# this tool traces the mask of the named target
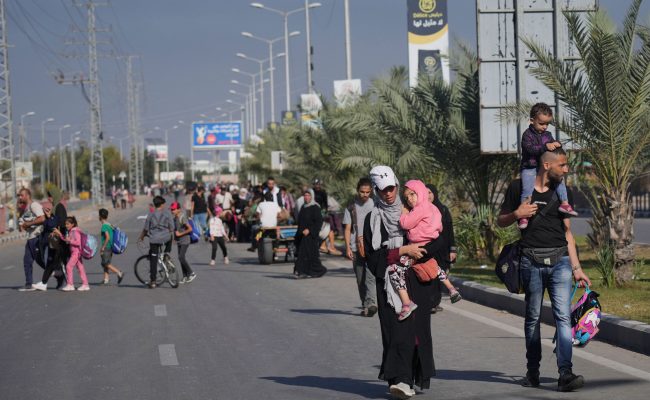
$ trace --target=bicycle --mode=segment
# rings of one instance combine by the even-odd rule
[[[161,251],[158,255],[158,271],[156,277],[156,286],[160,286],[167,281],[172,288],[178,288],[180,282],[178,270],[167,253]],[[141,252],[147,251],[147,253],[139,257],[134,264],[134,271],[137,278],[142,284],[148,285],[150,273],[150,256],[148,253],[148,246],[142,241],[138,241],[137,245]],[[166,262],[165,260],[165,256],[167,256]]]

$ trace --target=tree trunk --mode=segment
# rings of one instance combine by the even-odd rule
[[[633,230],[634,214],[631,199],[626,188],[621,188],[608,193],[603,192],[597,197],[592,190],[593,202],[593,217],[589,223],[592,228],[592,234],[588,235],[593,249],[608,245],[614,249],[615,277],[617,285],[625,284],[633,279],[633,268],[635,256],[634,247],[632,243],[634,237]]]

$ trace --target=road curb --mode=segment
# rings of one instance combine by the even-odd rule
[[[599,327],[600,331],[594,340],[598,340],[619,347],[650,356],[650,325],[639,321],[629,320],[603,312]],[[464,299],[486,306],[502,310],[523,317],[525,313],[524,295],[513,294],[504,289],[487,286],[475,282],[453,277],[449,278],[457,288],[458,287]],[[554,325],[550,301],[544,301],[542,309],[542,321],[547,324]]]
[[[23,232],[19,232],[21,233],[17,233],[5,234],[0,236],[0,245],[18,240],[23,240],[27,238],[27,233]]]

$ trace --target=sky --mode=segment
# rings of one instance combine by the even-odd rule
[[[179,155],[190,156],[190,122],[207,119],[222,120],[221,113],[238,108],[225,100],[243,101],[241,96],[229,94],[230,89],[241,93],[247,88],[230,83],[234,79],[248,84],[250,77],[232,72],[232,67],[251,73],[259,72],[259,63],[237,58],[236,52],[258,59],[268,59],[268,44],[240,35],[243,30],[260,37],[275,38],[283,36],[283,18],[277,14],[251,7],[248,0],[102,0],[103,6],[97,7],[98,42],[100,86],[104,137],[119,146],[118,138],[127,137],[126,82],[126,65],[123,56],[138,55],[134,67],[136,81],[142,84],[140,126],[145,138],[163,138],[165,128],[169,133],[171,159]],[[52,117],[56,121],[45,124],[47,146],[58,144],[58,130],[67,123],[72,126],[63,130],[64,142],[68,142],[72,133],[82,130],[82,137],[88,138],[89,109],[78,85],[59,85],[52,76],[62,73],[68,79],[81,72],[87,74],[86,9],[77,7],[73,0],[5,0],[8,17],[9,60],[14,126],[18,127],[21,115],[34,111],[36,115],[25,117],[28,151],[40,151],[41,122]],[[386,74],[392,66],[407,65],[406,0],[350,0],[351,44],[353,78],[362,79],[362,91],[368,87],[372,79]],[[315,90],[331,99],[334,80],[345,79],[344,0],[319,0],[321,7],[310,9]],[[290,39],[291,100],[294,106],[307,88],[305,17],[301,11],[289,16],[289,31],[298,30],[301,34]],[[448,0],[450,38],[476,47],[475,0]],[[284,58],[275,58],[275,89],[276,115],[285,107]],[[617,23],[622,20],[631,0],[601,0],[600,5]],[[298,9],[304,6],[304,0],[262,0],[265,6],[285,11]],[[650,7],[646,0],[641,11],[641,22],[649,21]],[[284,51],[283,39],[273,47],[276,54]],[[196,152],[196,159],[210,159],[211,154]],[[266,120],[270,121],[269,100],[266,96]],[[121,140],[126,154],[129,139]]]

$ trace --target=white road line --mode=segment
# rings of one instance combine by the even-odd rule
[[[154,313],[156,317],[166,317],[167,315],[166,305],[162,304],[163,305],[155,305],[154,308]]]
[[[14,265],[10,265],[10,266],[3,267],[3,270],[9,270],[13,268],[15,268],[15,266]]]
[[[572,353],[576,356],[599,365],[648,381],[650,381],[650,373],[600,356],[589,353],[582,349],[574,348]],[[445,307],[445,311],[449,310],[450,312],[458,314],[467,318],[475,320],[485,324],[505,331],[516,336],[525,337],[523,328],[516,328],[511,326],[468,311],[452,307]],[[542,344],[550,348],[555,347],[551,339],[542,339]]]
[[[175,366],[179,365],[176,353],[174,344],[162,344],[158,346],[159,350],[160,362],[162,366]]]

